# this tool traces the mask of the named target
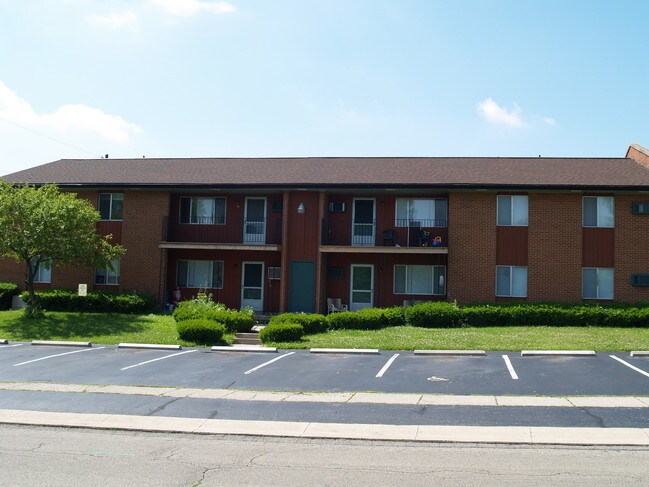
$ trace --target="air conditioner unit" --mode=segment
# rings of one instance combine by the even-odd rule
[[[332,213],[340,213],[345,212],[346,207],[345,202],[330,202],[329,205],[329,212]]]
[[[632,286],[643,286],[641,287],[649,286],[649,274],[645,273],[641,274],[632,274]]]
[[[649,215],[649,202],[636,202],[632,203],[632,214],[637,215]]]
[[[268,279],[271,280],[281,280],[281,267],[268,267]]]

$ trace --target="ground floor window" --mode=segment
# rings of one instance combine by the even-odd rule
[[[117,258],[111,260],[112,270],[109,268],[95,268],[95,284],[108,285],[119,285],[120,271],[120,260]]]
[[[496,296],[503,297],[527,297],[527,267],[523,266],[496,266]]]
[[[177,287],[190,288],[221,289],[223,286],[223,261],[189,260],[179,260],[177,263]]]
[[[30,264],[33,272],[35,264],[40,260],[38,267],[34,276],[33,283],[51,283],[51,260],[47,259],[40,259],[40,257],[31,260]]]
[[[394,265],[394,294],[401,294],[428,295],[445,295],[445,282],[446,266],[418,265]]]
[[[582,268],[582,297],[585,299],[613,299],[614,283],[614,270],[611,268]]]

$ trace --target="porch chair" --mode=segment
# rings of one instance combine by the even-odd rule
[[[348,311],[348,306],[342,303],[342,298],[327,298],[327,314],[335,313],[337,312]]]
[[[383,231],[383,245],[386,246],[395,246],[397,245],[396,240],[396,231],[393,229],[387,229]]]

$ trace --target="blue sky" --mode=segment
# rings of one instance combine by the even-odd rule
[[[300,0],[0,0],[0,175],[62,158],[112,157],[401,156],[623,156],[630,142],[649,146],[649,65],[647,61],[649,1],[575,1]]]

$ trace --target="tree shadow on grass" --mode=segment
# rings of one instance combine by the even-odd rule
[[[57,314],[53,313],[46,313],[44,317],[33,319],[25,317],[21,314],[9,320],[0,327],[17,339],[27,340],[32,339],[46,340],[51,339],[62,339],[72,337],[86,337],[116,335],[131,333],[142,332],[150,326],[145,317],[138,315],[91,313]]]

